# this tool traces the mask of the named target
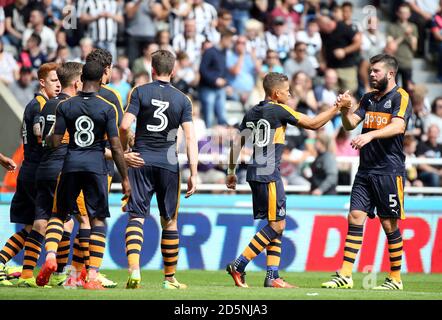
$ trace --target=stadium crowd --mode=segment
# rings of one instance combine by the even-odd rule
[[[230,144],[230,137],[241,119],[234,112],[242,114],[263,99],[262,78],[270,71],[286,73],[291,81],[291,98],[289,105],[295,110],[312,116],[332,105],[338,94],[348,89],[357,100],[369,90],[368,61],[371,56],[383,52],[395,55],[399,62],[399,83],[409,92],[413,106],[413,114],[408,126],[405,147],[406,157],[442,158],[442,96],[428,102],[425,85],[413,83],[412,61],[415,56],[425,56],[425,42],[430,43],[431,52],[437,53],[437,79],[442,83],[442,1],[393,1],[393,15],[382,20],[380,12],[367,16],[364,22],[353,20],[353,2],[308,0],[102,0],[2,0],[0,10],[0,81],[8,87],[23,107],[32,99],[38,85],[36,72],[42,63],[51,61],[59,63],[70,61],[84,62],[86,56],[96,47],[107,49],[113,54],[114,64],[110,86],[119,92],[125,105],[132,87],[151,81],[151,54],[159,49],[168,49],[176,55],[177,62],[173,84],[192,99],[194,107],[194,120],[201,154],[211,154],[211,161],[202,160],[198,168],[200,183],[224,183],[226,174],[225,158]],[[286,148],[282,157],[281,172],[287,185],[310,185],[311,194],[334,194],[338,184],[349,184],[350,166],[336,162],[336,156],[357,156],[358,152],[350,147],[351,134],[344,130],[338,116],[317,133],[288,126],[286,133]],[[407,173],[407,185],[437,187],[441,185],[442,167],[427,165],[409,166]],[[245,171],[243,165],[238,174],[240,183],[245,183]],[[246,148],[241,156],[244,161],[250,156],[251,150]],[[188,174],[183,167],[182,181],[187,181]],[[384,30],[378,26],[388,20],[388,27]],[[305,160],[314,156],[313,164]]]

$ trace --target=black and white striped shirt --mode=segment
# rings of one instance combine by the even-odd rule
[[[113,15],[123,15],[123,9],[122,4],[115,0],[79,0],[77,4],[77,11],[79,17],[84,14],[92,15],[93,17],[105,12],[111,13]],[[117,36],[118,28],[118,23],[114,19],[110,18],[101,18],[97,20],[90,23],[87,27],[87,35],[95,41],[115,41]]]
[[[203,34],[207,37],[208,35],[212,33],[213,23],[217,18],[217,12],[214,6],[208,3],[204,2],[199,6],[194,7],[189,14],[188,19],[195,19],[197,32],[199,34]]]

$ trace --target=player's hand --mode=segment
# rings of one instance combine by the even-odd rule
[[[125,161],[128,166],[134,168],[138,168],[144,166],[145,164],[144,160],[140,157],[140,153],[132,152],[127,152],[129,153],[125,153],[124,156]]]
[[[231,175],[227,175],[226,180],[226,185],[228,189],[230,189],[235,190],[236,188],[237,180],[237,176],[233,174]]]
[[[196,190],[197,181],[197,177],[195,176],[190,176],[188,180],[187,187],[187,191],[185,197],[186,198],[188,198],[194,194]]]
[[[1,156],[0,159],[0,164],[9,171],[14,171],[17,167],[16,163],[10,158],[3,156]]]
[[[126,202],[126,204],[129,198],[130,198],[131,192],[131,188],[128,177],[127,179],[126,177],[125,179],[123,179],[121,183],[122,185],[122,190],[124,195],[123,195],[122,199],[123,203]]]
[[[370,133],[366,133],[358,136],[351,141],[351,146],[355,149],[360,149],[367,144],[373,140],[373,138],[371,134]]]
[[[345,109],[343,110],[348,111],[352,106],[352,98],[348,90],[342,94],[338,95],[338,96],[335,103],[339,108],[340,110]]]

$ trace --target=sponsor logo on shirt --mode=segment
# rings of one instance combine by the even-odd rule
[[[392,115],[388,113],[376,112],[367,112],[365,115],[364,123],[363,128],[374,129],[381,129],[383,128],[391,122]]]

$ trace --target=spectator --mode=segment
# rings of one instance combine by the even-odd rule
[[[125,31],[127,35],[127,42],[126,46],[127,50],[127,54],[130,62],[135,61],[140,55],[141,48],[145,48],[145,45],[154,41],[157,30],[154,20],[155,16],[152,8],[155,6],[155,1],[136,0],[126,1],[125,5],[126,27]]]
[[[129,83],[123,80],[123,70],[118,66],[113,66],[113,68],[111,76],[111,80],[108,86],[118,91],[121,97],[123,106],[126,106],[129,93],[131,89],[131,87]]]
[[[419,35],[418,39],[417,48],[416,52],[418,56],[423,57],[425,56],[425,47],[426,33],[426,29],[430,24],[433,17],[439,9],[438,2],[437,0],[405,0],[409,5],[412,15],[411,13],[410,21],[414,23],[417,27],[417,31]]]
[[[79,43],[80,51],[79,56],[76,56],[78,57],[73,60],[76,62],[85,63],[86,59],[86,58],[94,49],[93,41],[91,38],[85,37],[86,38],[82,38]]]
[[[37,79],[37,72],[41,65],[48,61],[47,55],[42,52],[41,47],[41,37],[37,34],[33,33],[28,39],[25,47],[23,51],[19,55],[19,62],[22,67],[32,68],[34,77],[34,79]]]
[[[359,69],[359,76],[363,85],[365,92],[370,92],[369,75],[369,70],[370,66],[369,62],[370,58],[378,54],[383,52],[386,46],[387,42],[387,37],[385,33],[380,31],[378,25],[378,18],[375,16],[370,16],[367,20],[367,28],[363,31],[362,35],[361,56],[362,60]]]
[[[287,23],[283,17],[278,16],[273,19],[271,30],[265,32],[266,47],[277,52],[280,60],[283,62],[288,58],[288,53],[294,48],[295,42],[295,38],[292,33],[291,34],[287,28]]]
[[[265,59],[266,55],[266,44],[264,38],[263,24],[256,20],[252,19],[246,22],[246,34],[247,42],[246,47],[247,51],[261,61]]]
[[[9,53],[4,51],[4,44],[1,38],[0,39],[0,82],[6,85],[8,85],[12,83],[18,78],[19,72],[19,68],[13,56]]]
[[[118,25],[124,23],[123,13],[123,9],[119,1],[115,0],[85,0],[83,6],[82,5],[79,12],[80,18],[80,23],[88,27],[86,33],[94,42],[94,45],[98,48],[107,50],[112,54],[114,61],[117,57],[117,50],[116,45],[118,29]]]
[[[191,88],[195,88],[197,86],[199,79],[199,74],[196,69],[194,65],[185,52],[178,52],[177,55],[175,74],[173,81],[174,86],[182,91],[187,94],[191,91]]]
[[[196,27],[196,23],[195,19],[186,19],[184,26],[184,33],[179,34],[174,37],[172,45],[175,51],[175,52],[182,51],[186,52],[192,62],[199,65],[201,58],[201,51],[202,45],[205,40],[205,38],[203,34],[197,32]]]
[[[442,132],[442,96],[438,96],[440,97],[435,98],[431,106],[431,112],[425,120],[425,128],[429,129],[430,126],[435,125],[439,128],[439,132]],[[438,143],[442,144],[442,135],[439,135],[437,139]]]
[[[356,22],[353,19],[353,3],[349,1],[344,1],[341,6],[342,10],[342,18],[344,23],[349,26],[355,31],[353,32],[358,32],[360,31],[358,26]]]
[[[338,75],[339,87],[341,91],[349,90],[351,92],[356,92],[358,86],[357,77],[357,59],[361,44],[361,35],[342,22],[338,22],[334,21],[328,17],[320,15],[318,18],[318,23],[322,40],[322,55],[327,67],[336,69]]]
[[[338,131],[335,141],[336,143],[336,157],[359,157],[359,150],[351,148],[351,139],[350,132],[346,130],[341,126]],[[347,162],[340,162],[336,165],[338,165],[338,185],[351,185],[351,172],[352,164]]]
[[[58,46],[57,50],[56,51],[56,56],[53,61],[59,64],[61,64],[70,60],[70,54],[69,47],[65,46]]]
[[[18,52],[20,50],[22,42],[23,36],[29,17],[30,11],[30,7],[28,4],[28,0],[15,0],[15,2],[5,7],[4,11],[5,13],[5,20],[6,38],[7,43],[12,45],[16,47]]]
[[[271,20],[270,12],[271,13],[272,12],[276,5],[277,0],[253,0],[253,4],[250,13],[251,11],[251,17],[256,20],[266,22]]]
[[[9,88],[19,103],[23,108],[32,100],[37,89],[37,81],[33,81],[33,73],[31,68],[21,67],[19,75],[19,79],[10,84]]]
[[[279,58],[279,54],[275,51],[271,49],[267,50],[266,58],[263,64],[261,69],[260,76],[263,79],[266,74],[270,72],[273,72],[284,73],[284,70]]]
[[[418,179],[418,173],[417,166],[406,161],[406,186],[424,187],[424,185],[422,181]],[[415,151],[416,153],[417,141],[413,136],[407,135],[404,138],[404,153],[407,159],[416,159]]]
[[[41,40],[40,46],[42,53],[47,55],[48,60],[54,59],[56,53],[57,45],[55,34],[53,30],[48,27],[44,25],[44,13],[37,9],[33,9],[30,14],[29,22],[29,26],[23,33],[22,42],[22,46],[25,47],[29,38],[32,34],[36,34],[40,36]]]
[[[170,9],[167,13],[168,21],[170,36],[173,39],[177,34],[183,33],[184,29],[184,21],[187,17],[192,9],[192,1],[170,0]]]
[[[302,42],[296,42],[294,49],[294,57],[291,57],[285,61],[284,66],[284,70],[286,75],[291,79],[296,72],[301,71],[307,74],[310,78],[314,78],[316,75],[316,71],[314,66],[313,66],[306,53],[307,49],[307,45]]]
[[[317,69],[319,65],[317,58],[321,51],[322,45],[321,35],[320,37],[319,28],[316,19],[312,19],[307,22],[306,30],[301,30],[296,33],[296,42],[304,42],[307,46],[307,54],[314,68]]]
[[[233,51],[228,51],[227,54],[226,62],[229,73],[227,78],[229,87],[232,91],[228,96],[233,100],[241,102],[244,106],[255,85],[255,77],[260,68],[260,63],[247,52],[246,47],[247,40],[245,36],[238,36],[235,43]]]
[[[207,49],[203,54],[200,66],[200,83],[199,98],[201,102],[201,110],[207,127],[211,128],[213,124],[213,116],[216,115],[219,125],[227,125],[225,104],[226,102],[226,96],[225,87],[227,84],[227,80],[228,70],[226,64],[226,52],[231,46],[234,33],[230,31],[226,31],[221,35],[221,39],[219,45]]]
[[[291,92],[295,107],[296,110],[305,114],[313,114],[317,112],[318,106],[314,93],[312,89],[312,81],[306,73],[302,71],[299,71],[293,75],[291,85]]]
[[[175,51],[171,44],[170,32],[167,30],[165,29],[158,32],[156,36],[156,41],[155,41],[158,45],[160,50],[165,50],[175,53]]]
[[[437,67],[438,65],[437,74],[437,80],[442,83],[442,0],[440,0],[440,8],[439,10],[433,18],[432,21],[432,26],[431,30],[433,43],[434,51],[437,55]]]
[[[418,36],[416,24],[410,22],[409,19],[411,15],[411,11],[410,7],[407,3],[403,3],[398,8],[397,13],[398,21],[389,25],[387,33],[387,46],[389,53],[394,55],[398,61],[399,67],[397,75],[402,77],[402,85],[405,90],[410,90],[410,85],[412,82],[412,62],[417,46]]]
[[[129,67],[129,61],[127,56],[123,55],[119,55],[117,59],[117,67],[118,65],[121,69],[123,73],[122,74],[122,81],[124,81],[130,83],[132,82],[132,76],[133,78],[132,72]]]
[[[334,6],[331,10],[331,15],[330,15],[333,20],[337,22],[344,22],[343,13],[342,7],[338,5],[336,6]]]
[[[239,35],[243,35],[245,32],[245,26],[250,17],[249,11],[252,6],[251,0],[221,0],[221,7],[231,12],[233,19],[233,24],[236,31]]]
[[[5,31],[5,15],[3,7],[0,7],[0,37],[2,37]]]
[[[150,83],[151,81],[150,75],[146,72],[141,72],[136,74],[135,74],[133,78],[133,87],[134,87]]]
[[[301,172],[300,167],[310,155],[309,151],[304,151],[294,148],[292,149],[288,146],[284,146],[284,148],[281,157],[280,172],[285,185],[299,185],[310,186],[310,182],[302,176]]]
[[[325,103],[329,105],[333,105],[338,95],[338,75],[335,69],[329,68],[325,70],[324,77],[324,84],[317,85],[314,90],[315,97],[318,103]]]
[[[133,64],[132,71],[134,74],[142,72],[146,72],[148,73],[150,78],[152,79],[152,73],[151,62],[152,54],[159,49],[158,45],[155,43],[149,43],[151,44],[146,44],[144,48],[143,49],[143,56],[135,60]]]
[[[61,28],[57,30],[56,35],[56,41],[58,46],[69,46],[67,39],[67,34],[65,29]]]
[[[193,0],[193,4],[190,12],[188,16],[189,19],[194,19],[196,24],[196,33],[208,37],[212,34],[216,26],[217,16],[217,10],[212,5],[208,3],[203,0]]]
[[[338,169],[335,155],[332,153],[333,143],[330,137],[322,132],[318,132],[315,143],[315,147],[317,154],[317,156],[311,166],[312,173],[311,182],[311,195],[336,194],[336,187],[338,180]]]
[[[427,111],[425,107],[425,96],[427,93],[427,88],[423,85],[416,85],[413,90],[411,97],[413,111],[410,117],[408,124],[407,131],[407,135],[413,136],[418,142],[426,140],[425,129],[425,123],[427,116]]]
[[[231,30],[236,32],[236,30],[233,25],[232,21],[233,21],[232,13],[224,8],[221,8],[218,13],[218,17],[217,21],[216,26],[211,34],[207,35],[207,37],[211,42],[215,44],[219,43],[221,33],[227,30]]]
[[[278,18],[282,18],[285,20],[287,27],[290,32],[295,32],[300,24],[301,18],[299,13],[295,9],[296,4],[298,4],[298,0],[281,0],[280,4],[278,5],[272,10],[270,15],[273,20],[278,17]]]
[[[418,158],[437,159],[442,159],[442,145],[437,142],[440,134],[440,131],[437,125],[431,125],[428,129],[427,135],[429,139],[425,142],[420,142],[417,147],[416,154]],[[434,187],[440,187],[440,178],[442,175],[442,171],[441,166],[432,165],[426,164],[420,164],[418,168],[419,176],[418,174],[419,179],[423,182],[425,186]]]

